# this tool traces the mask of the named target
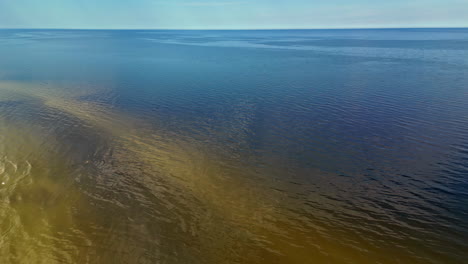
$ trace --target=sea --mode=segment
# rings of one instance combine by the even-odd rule
[[[0,263],[81,263],[265,263],[269,264],[348,263],[468,263],[468,29],[420,29],[288,30],[105,30],[0,29]]]

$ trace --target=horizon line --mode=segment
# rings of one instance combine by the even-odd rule
[[[111,31],[113,30],[118,31],[122,31],[126,30],[130,31],[137,30],[146,31],[144,30],[153,31],[159,30],[164,31],[228,31],[258,31],[265,30],[270,31],[293,30],[365,30],[398,29],[468,29],[468,26],[464,26],[460,27],[351,27],[347,28],[345,27],[341,28],[335,27],[337,28],[227,28],[223,29],[209,28],[70,28],[48,27],[41,28],[37,27],[31,28],[6,28],[0,27],[0,30],[86,30],[105,31],[103,30]]]

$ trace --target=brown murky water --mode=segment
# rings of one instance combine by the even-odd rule
[[[340,105],[317,90],[304,93],[329,100],[325,110],[318,106],[309,108],[304,100],[288,106],[289,97],[279,92],[273,96],[260,88],[260,100],[270,101],[275,107],[266,109],[254,99],[235,94],[231,100],[230,89],[215,88],[200,96],[191,87],[190,80],[197,80],[198,68],[181,63],[177,55],[172,60],[165,58],[154,67],[167,67],[164,77],[154,77],[164,88],[170,81],[175,83],[171,89],[155,88],[156,93],[148,93],[133,85],[120,89],[116,83],[127,83],[111,72],[105,81],[96,77],[83,66],[90,58],[68,58],[81,76],[63,80],[60,71],[67,64],[56,58],[43,69],[36,64],[18,70],[19,64],[0,64],[5,73],[0,84],[0,263],[461,263],[467,259],[466,190],[455,186],[466,186],[466,145],[461,132],[468,124],[464,111],[468,106],[461,100],[446,106],[454,123],[447,124],[446,131],[452,135],[443,139],[434,137],[437,131],[421,132],[430,120],[416,119],[408,114],[400,113],[393,97],[382,91],[368,92],[382,101],[376,107],[398,117],[399,125],[384,127],[395,130],[366,135],[374,127],[371,115],[357,115],[362,107],[351,99]],[[29,50],[34,46],[60,53],[80,52],[66,41],[77,40],[69,36],[65,40],[32,38],[29,48],[4,46],[0,49]],[[96,71],[113,55],[112,63],[127,62],[127,54],[102,53]],[[148,55],[133,63],[142,67],[133,77],[150,78]],[[190,49],[206,49],[166,43],[161,45],[183,53]],[[334,122],[362,128],[341,133]],[[176,67],[185,75],[181,81],[171,75]],[[365,79],[350,80],[357,87],[366,87]],[[454,71],[458,81],[446,76],[456,85],[467,83]],[[278,54],[293,59],[290,63],[298,63],[296,53]],[[117,35],[105,41],[124,46]],[[210,64],[217,65],[209,51],[204,51]],[[182,54],[187,62],[197,63],[192,55]],[[357,91],[346,98],[366,98]],[[264,53],[274,53],[279,51],[267,50],[256,60],[265,61]],[[51,60],[38,55],[32,62]],[[27,75],[28,70],[40,74],[40,78]],[[393,137],[406,138],[398,143],[389,140]],[[380,117],[381,126],[391,122]],[[417,101],[410,93],[403,98]],[[311,60],[321,55],[307,53]],[[292,88],[290,96],[294,97],[298,88]],[[468,93],[458,90],[460,97]]]

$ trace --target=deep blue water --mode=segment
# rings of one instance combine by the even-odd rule
[[[468,29],[388,29],[380,30],[189,31],[0,30],[0,146],[0,158],[16,157],[15,165],[28,161],[32,183],[23,188],[20,181],[0,196],[15,210],[0,215],[0,224],[19,220],[1,240],[0,262],[20,263],[22,249],[33,259],[42,258],[51,262],[110,263],[133,261],[136,257],[142,263],[310,263],[327,261],[334,263],[461,263],[468,259],[468,105]],[[37,187],[41,195],[30,198],[31,208],[46,208],[43,214],[22,207],[23,200],[13,200]],[[62,224],[68,228],[47,234],[48,240],[41,240],[45,227],[20,220],[36,216],[49,229]],[[73,188],[73,198],[63,197],[64,205],[55,205],[49,199],[59,200]],[[54,214],[63,215],[68,221],[52,221]],[[8,171],[9,159],[0,163]],[[48,184],[36,185],[35,177]],[[54,244],[55,239],[62,239],[61,246]]]

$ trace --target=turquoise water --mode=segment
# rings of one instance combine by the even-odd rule
[[[382,30],[202,31],[0,30],[0,263],[465,263],[468,256],[468,29],[390,29]]]

